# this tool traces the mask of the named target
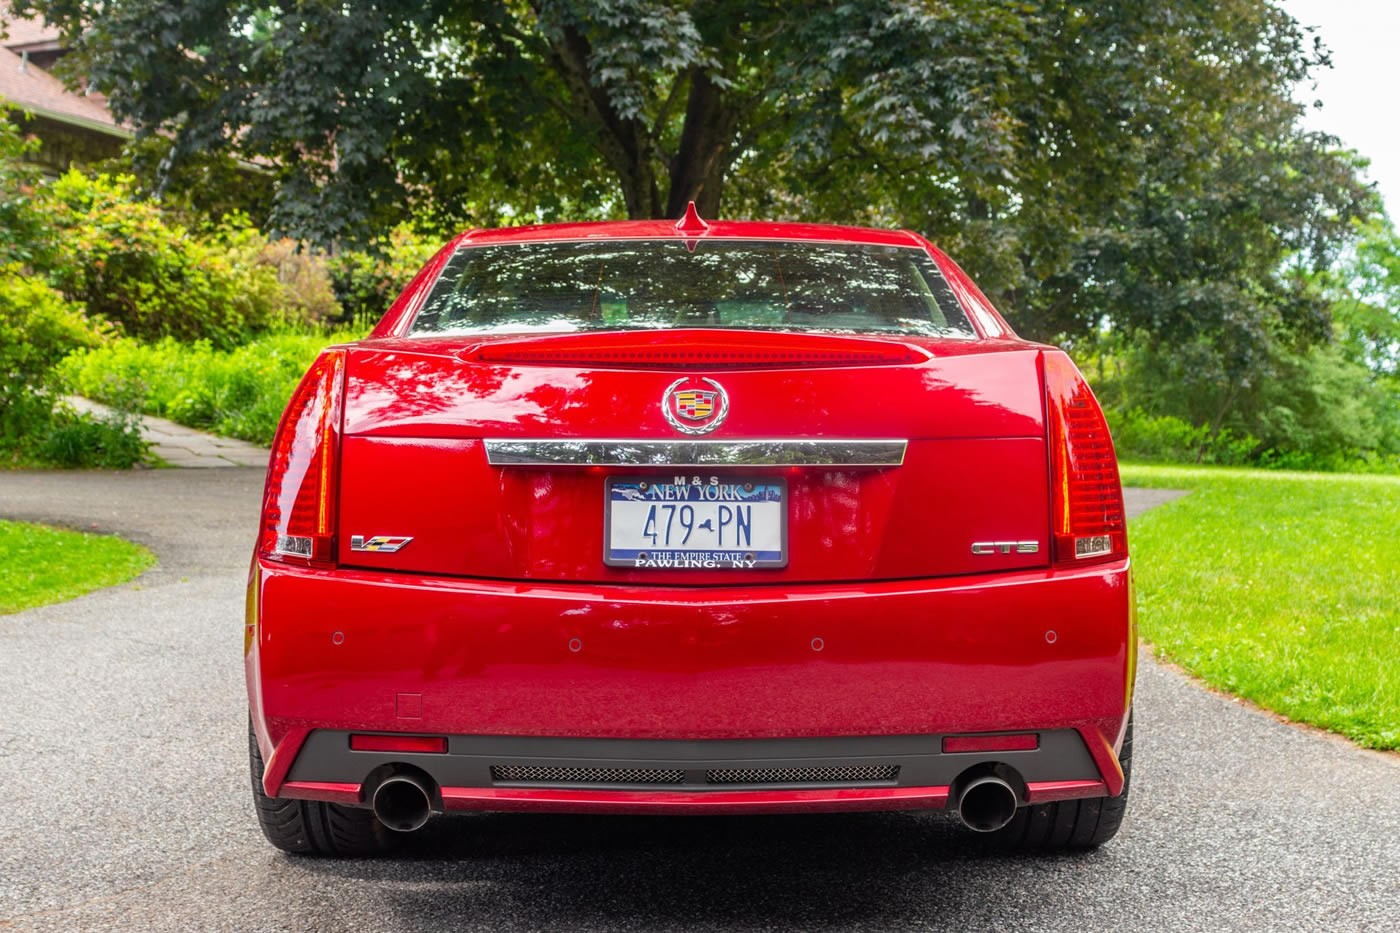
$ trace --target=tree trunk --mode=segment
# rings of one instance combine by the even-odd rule
[[[644,219],[659,217],[662,203],[646,125],[640,120],[621,116],[614,107],[605,90],[594,85],[589,66],[591,48],[587,39],[576,29],[568,26],[550,47],[555,69],[563,80],[575,103],[586,116],[595,133],[595,144],[619,180],[629,218]]]
[[[725,101],[723,90],[713,83],[704,70],[696,69],[692,74],[685,118],[679,148],[670,165],[670,185],[664,217],[680,218],[684,213],[688,202],[694,200],[702,218],[713,218],[719,215],[725,175],[734,158],[733,143],[739,113]]]

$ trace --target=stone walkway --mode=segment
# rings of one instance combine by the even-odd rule
[[[190,428],[162,418],[146,415],[141,417],[143,437],[152,444],[151,453],[171,467],[188,468],[267,467],[270,451],[241,440],[225,438]],[[87,412],[99,417],[110,413],[111,409],[103,404],[84,398],[72,396],[65,400],[80,412]]]

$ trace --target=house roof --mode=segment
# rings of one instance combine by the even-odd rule
[[[9,10],[8,4],[0,0],[0,32],[7,34],[0,41],[0,46],[14,50],[18,50],[36,47],[56,46],[60,41],[60,34],[58,29],[50,25],[40,17],[29,19],[21,19],[13,17]]]
[[[100,98],[93,98],[68,90],[60,80],[7,48],[0,48],[0,96],[12,106],[46,118],[115,136],[130,137],[132,132],[116,122]]]
[[[26,52],[55,51],[62,48],[60,32],[41,18],[21,19],[12,17],[7,2],[0,0],[0,30],[6,34],[0,41],[0,98],[12,106],[45,118],[109,135],[129,138],[133,133],[113,119],[101,94],[88,95],[70,90],[63,82],[25,56]]]

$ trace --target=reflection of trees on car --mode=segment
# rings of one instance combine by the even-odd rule
[[[607,245],[576,241],[500,246],[464,244],[454,256],[414,324],[415,333],[447,333],[525,325],[540,329],[579,330],[625,327],[769,327],[861,331],[898,331],[927,335],[970,336],[972,331],[935,262],[911,239],[907,247],[746,242],[721,238],[696,244],[657,239]]]

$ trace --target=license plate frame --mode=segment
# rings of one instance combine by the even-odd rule
[[[630,476],[608,477],[604,484],[604,520],[603,559],[607,566],[646,570],[760,570],[786,567],[789,560],[789,487],[786,478],[747,475],[730,477]],[[752,546],[752,531],[749,540],[750,547],[679,548],[656,547],[647,551],[640,548],[615,548],[613,540],[614,505],[621,502],[613,496],[614,490],[631,488],[647,496],[646,490],[659,486],[685,489],[697,498],[661,498],[644,500],[656,506],[675,505],[678,511],[670,514],[674,520],[683,505],[715,507],[711,522],[719,522],[718,506],[776,505],[778,550]],[[749,483],[766,497],[762,499],[706,499],[705,487],[742,487]],[[776,503],[767,497],[774,490],[778,493]],[[692,514],[692,524],[699,522]]]

